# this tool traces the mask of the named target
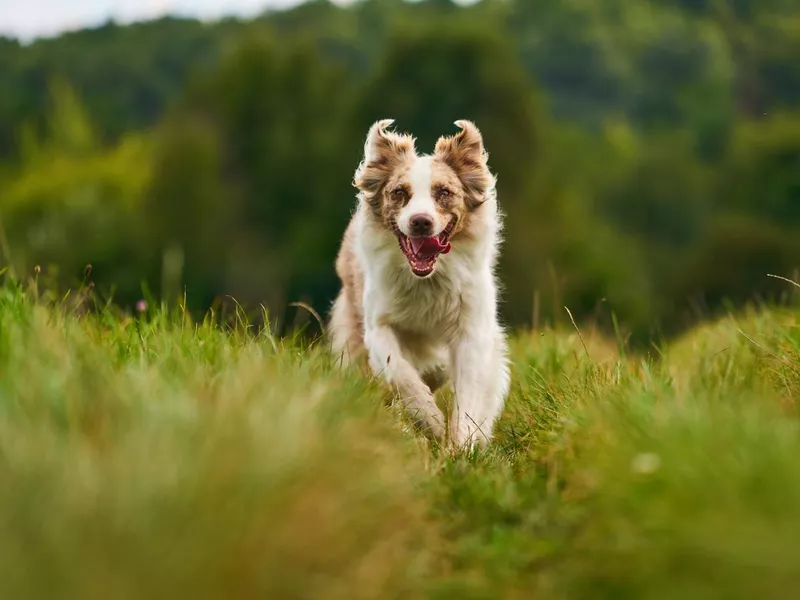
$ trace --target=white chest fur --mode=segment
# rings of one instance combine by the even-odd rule
[[[366,326],[387,325],[404,332],[433,339],[452,339],[459,327],[459,322],[466,305],[471,304],[477,288],[483,283],[481,279],[491,277],[490,270],[471,256],[455,249],[448,255],[440,256],[435,272],[429,278],[421,279],[413,275],[395,241],[390,238],[386,241],[366,240],[362,247],[361,260],[364,273],[364,311]]]

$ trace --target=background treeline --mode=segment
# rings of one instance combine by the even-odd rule
[[[309,317],[290,303],[304,300],[323,313],[338,288],[332,261],[355,199],[351,181],[370,122],[388,116],[418,137],[418,147],[429,151],[438,135],[454,132],[454,119],[472,118],[484,132],[508,224],[502,268],[505,318],[514,326],[540,325],[565,318],[565,304],[581,320],[619,328],[641,341],[677,332],[694,321],[751,300],[786,301],[792,287],[766,274],[793,276],[800,263],[800,4],[795,0],[489,0],[461,8],[446,0],[366,0],[346,9],[318,0],[250,21],[227,20],[213,24],[174,18],[127,26],[107,25],[25,45],[0,38],[0,243],[18,274],[42,265],[42,276],[67,285],[81,278],[88,262],[98,288],[112,290],[115,301],[131,307],[147,290],[155,297],[174,298],[186,291],[188,307],[203,310],[228,294],[247,307],[265,306],[286,328]]]

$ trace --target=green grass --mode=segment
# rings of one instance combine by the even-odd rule
[[[138,599],[143,598],[397,599],[596,598],[788,598],[800,584],[800,432],[796,402],[800,395],[800,312],[763,310],[702,327],[649,358],[619,356],[616,345],[584,332],[585,346],[575,331],[547,331],[514,340],[514,387],[491,448],[466,455],[434,447],[413,433],[378,383],[335,366],[320,347],[303,348],[251,329],[200,323],[157,311],[144,318],[74,312],[61,302],[35,301],[33,292],[9,285],[0,289],[0,598]]]

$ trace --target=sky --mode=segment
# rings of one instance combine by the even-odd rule
[[[247,17],[256,15],[268,8],[279,8],[297,4],[302,0],[0,0],[0,35],[11,36],[27,42],[38,37],[49,37],[64,31],[99,25],[111,18],[120,23],[151,19],[168,14],[192,16],[204,19],[215,19],[230,15]]]

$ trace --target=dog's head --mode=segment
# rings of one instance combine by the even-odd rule
[[[453,243],[471,235],[476,214],[494,188],[495,180],[489,170],[482,137],[476,126],[468,121],[457,121],[456,125],[462,130],[455,135],[438,139],[433,155],[418,155],[415,150],[414,137],[386,130],[394,121],[387,119],[376,122],[369,131],[365,145],[364,158],[356,173],[354,182],[367,209],[368,218],[374,223],[394,233],[413,273],[420,278],[429,277],[434,271],[438,256],[449,252]]]

